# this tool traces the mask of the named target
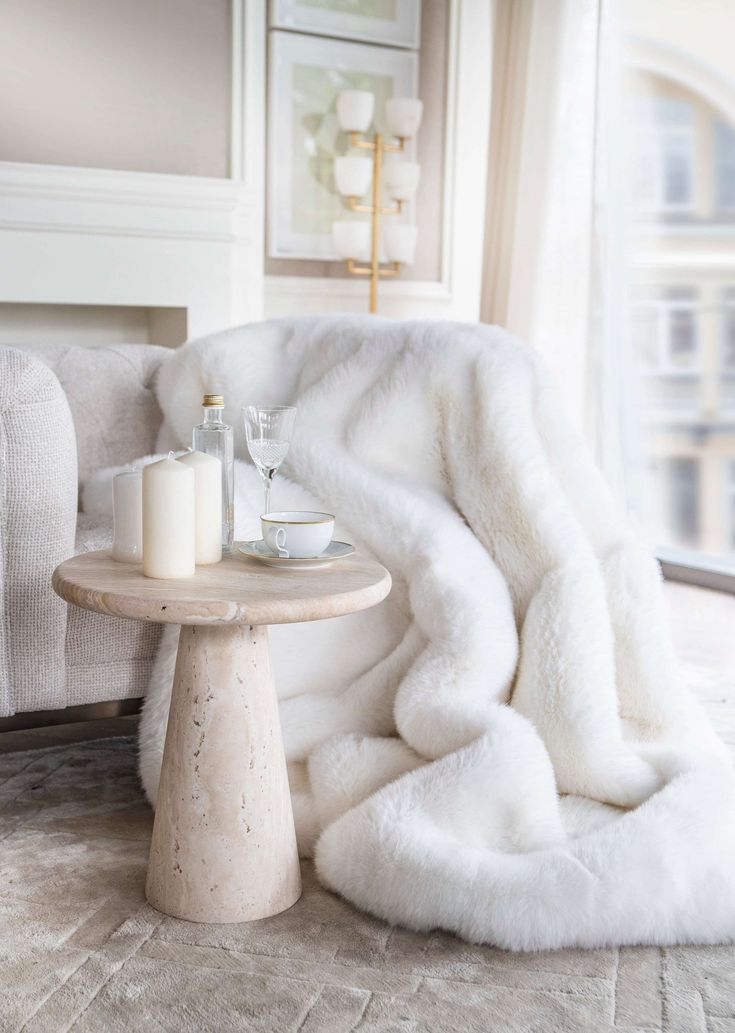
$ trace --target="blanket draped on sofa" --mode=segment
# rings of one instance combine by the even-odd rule
[[[300,847],[315,860],[321,881],[363,909],[414,929],[441,927],[468,939],[514,949],[731,940],[735,932],[735,805],[733,774],[724,749],[679,678],[666,623],[657,564],[628,528],[581,441],[571,432],[536,356],[498,328],[444,323],[400,323],[356,317],[320,317],[249,325],[190,343],[163,366],[157,390],[165,419],[159,448],[188,446],[204,391],[224,391],[232,414],[248,403],[296,403],[298,412],[294,441],[274,494],[278,508],[326,508],[338,515],[338,532],[388,567],[395,582],[391,597],[377,610],[315,625],[270,629]],[[175,647],[175,628],[162,646],[144,715],[140,765],[147,791],[155,799]],[[251,465],[237,463],[237,536],[258,537],[261,485]],[[243,428],[237,425],[236,453],[245,456]]]

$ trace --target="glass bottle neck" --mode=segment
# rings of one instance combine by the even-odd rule
[[[204,416],[204,422],[208,424],[223,424],[223,407],[213,406],[206,406],[203,408]]]

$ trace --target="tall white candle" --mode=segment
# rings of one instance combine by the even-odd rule
[[[145,466],[143,470],[143,574],[149,577],[168,579],[192,577],[195,572],[195,477],[194,470],[173,458],[173,452],[167,458]]]
[[[222,556],[222,465],[219,458],[199,451],[192,451],[177,460],[195,472],[195,532],[196,540],[195,559],[197,564],[209,564],[219,562]]]
[[[138,563],[142,558],[142,474],[140,470],[129,470],[116,475],[113,480],[113,518],[114,526],[112,556],[116,561]]]

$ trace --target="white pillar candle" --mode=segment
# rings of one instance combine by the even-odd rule
[[[135,469],[116,474],[113,480],[113,522],[114,526],[112,555],[114,559],[120,562],[139,563],[142,558],[142,471]]]
[[[399,138],[411,138],[416,134],[421,122],[423,110],[423,103],[417,98],[392,98],[387,101],[385,111],[388,128],[393,135]]]
[[[367,260],[370,246],[370,224],[366,221],[356,221],[339,220],[332,223],[333,244],[339,257],[345,259],[362,259]]]
[[[363,133],[368,130],[373,116],[375,100],[374,94],[368,91],[349,90],[338,93],[336,107],[338,121],[341,129],[347,132],[351,131]]]
[[[372,177],[373,162],[369,158],[350,156],[342,156],[335,159],[334,166],[335,180],[339,193],[345,196],[363,197],[369,190]]]
[[[168,458],[146,465],[143,470],[143,574],[149,577],[169,579],[193,577],[195,571],[195,471],[173,458],[170,452]]]
[[[220,458],[198,451],[192,451],[182,456],[178,461],[194,471],[195,479],[195,535],[196,539],[195,556],[195,564],[212,564],[220,561],[222,557],[222,467]]]
[[[417,189],[420,173],[420,167],[418,163],[396,159],[386,161],[384,168],[384,179],[386,191],[389,197],[395,200],[408,201],[412,199]]]
[[[417,238],[417,226],[386,222],[383,231],[383,239],[387,260],[391,262],[398,262],[405,265],[412,265],[414,261]]]

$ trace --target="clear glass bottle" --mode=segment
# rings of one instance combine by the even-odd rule
[[[222,545],[223,553],[228,554],[232,552],[234,532],[234,472],[233,449],[233,428],[223,422],[224,396],[215,394],[208,394],[202,399],[204,422],[193,429],[192,442],[194,450],[218,457],[222,464]]]

